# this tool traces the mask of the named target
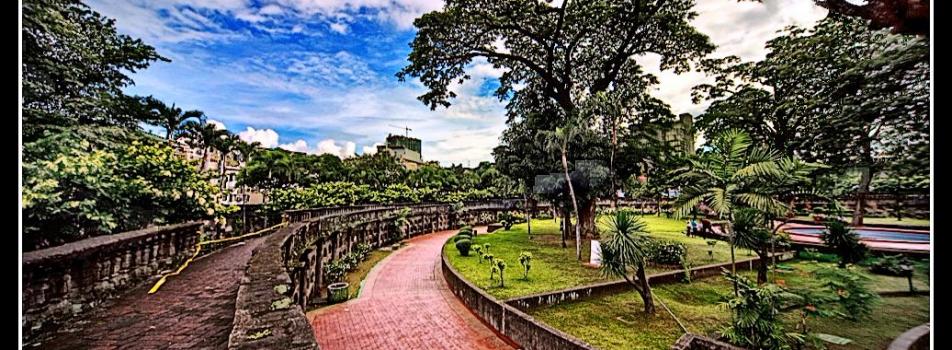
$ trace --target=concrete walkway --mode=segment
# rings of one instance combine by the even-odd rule
[[[266,237],[260,237],[224,249],[193,261],[180,275],[172,277],[153,295],[147,294],[154,281],[144,283],[117,299],[106,303],[97,309],[75,320],[56,332],[24,348],[55,349],[226,349],[235,311],[235,301],[241,276],[253,251]]]
[[[440,265],[442,244],[456,231],[442,231],[415,237],[409,241],[409,246],[402,248],[378,264],[365,280],[360,297],[341,304],[323,308],[308,314],[321,350],[348,349],[513,349],[504,341],[480,321],[450,292],[441,272]]]

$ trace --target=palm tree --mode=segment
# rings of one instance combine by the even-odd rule
[[[580,218],[578,206],[574,189],[568,169],[568,164],[567,157],[569,144],[579,136],[578,132],[579,128],[573,121],[569,121],[565,126],[559,127],[552,131],[542,131],[546,141],[545,150],[559,152],[564,175],[569,191],[573,208],[577,216],[575,228],[576,242],[576,251],[577,259],[581,260]]]
[[[220,158],[218,163],[219,169],[219,184],[220,190],[224,191],[225,187],[225,175],[227,158],[237,150],[238,144],[242,142],[237,136],[226,131],[217,139],[211,144],[212,148],[219,152]]]
[[[184,111],[180,108],[176,107],[174,103],[170,106],[159,100],[150,96],[145,99],[146,106],[160,126],[166,130],[166,139],[170,144],[176,134],[181,131],[185,122],[194,119],[202,123],[206,120],[203,112],[196,110]]]
[[[778,215],[785,211],[785,205],[773,197],[769,188],[762,185],[782,176],[777,156],[768,150],[752,147],[750,138],[745,132],[737,130],[729,130],[715,136],[709,144],[710,150],[697,157],[688,160],[690,165],[678,178],[691,185],[686,186],[675,204],[675,210],[679,217],[688,215],[694,207],[703,202],[722,218],[727,219],[726,231],[730,238],[732,273],[736,273],[735,238],[733,231],[734,213],[738,208],[745,207],[753,208],[770,215]],[[738,292],[736,282],[734,286],[735,296]]]
[[[653,314],[655,310],[651,289],[645,271],[646,250],[650,242],[646,229],[647,225],[632,212],[628,210],[618,210],[610,218],[607,236],[601,245],[602,259],[601,272],[607,276],[620,277],[625,279],[640,295],[644,303],[645,313]],[[634,279],[629,276],[629,270],[634,270],[635,274]]]
[[[733,227],[734,239],[736,245],[754,251],[760,259],[760,263],[758,267],[757,283],[762,284],[767,282],[767,273],[769,253],[776,240],[776,236],[763,224],[766,222],[764,215],[755,209],[747,208],[740,208],[735,211]]]
[[[208,151],[212,148],[216,141],[220,139],[227,134],[227,131],[219,129],[213,124],[189,120],[183,124],[182,129],[183,133],[178,136],[186,138],[188,144],[193,147],[199,147],[202,151],[202,159],[200,171],[205,171],[208,160]]]

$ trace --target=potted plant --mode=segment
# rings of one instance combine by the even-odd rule
[[[328,288],[328,302],[333,304],[334,303],[345,301],[349,298],[349,283],[345,282],[337,282],[329,285]]]

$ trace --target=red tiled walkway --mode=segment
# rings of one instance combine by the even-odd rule
[[[253,250],[263,241],[263,237],[250,240],[243,244],[229,247],[196,260],[178,276],[169,278],[158,292],[151,295],[147,294],[153,283],[144,283],[117,299],[107,303],[42,340],[36,345],[42,349],[226,349],[233,323],[235,302],[241,276]]]
[[[370,273],[365,281],[359,298],[337,305],[318,310],[308,315],[321,350],[350,349],[513,349],[482,323],[450,292],[441,272],[440,265],[442,244],[456,231],[443,231],[412,238],[406,246],[384,260]]]

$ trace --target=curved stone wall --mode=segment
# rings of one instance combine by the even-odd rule
[[[472,311],[486,324],[524,349],[569,350],[590,350],[595,348],[587,343],[537,321],[532,317],[516,308],[494,298],[463,278],[451,265],[444,252],[441,261],[443,275],[451,291]]]
[[[931,325],[928,323],[913,328],[905,332],[895,339],[889,346],[888,350],[925,350],[930,348],[930,333]]]
[[[506,200],[467,202],[461,211],[455,211],[452,205],[445,203],[373,205],[288,211],[283,215],[289,225],[270,235],[254,253],[246,268],[238,293],[234,326],[229,341],[229,349],[258,349],[262,348],[307,349],[317,348],[316,340],[303,312],[310,305],[323,300],[327,283],[323,279],[324,265],[349,253],[359,244],[364,243],[376,248],[392,244],[409,237],[452,228],[460,223],[479,224],[494,222],[498,212],[519,210],[520,200]],[[407,228],[401,233],[394,223],[404,209],[409,209]]]

